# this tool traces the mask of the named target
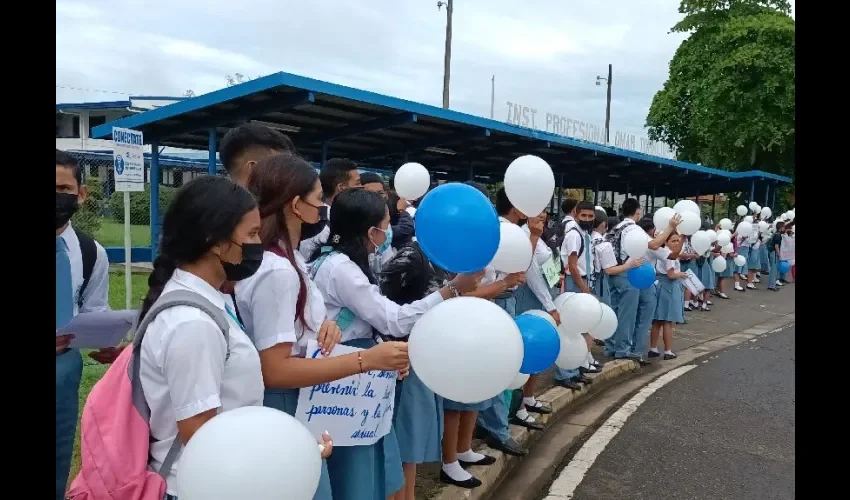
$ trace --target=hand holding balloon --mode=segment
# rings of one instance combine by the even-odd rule
[[[668,227],[672,230],[675,230],[679,225],[682,221],[682,217],[681,215],[677,213],[671,217],[668,223]]]
[[[525,283],[525,272],[519,272],[517,273],[512,273],[507,275],[503,280],[507,288],[512,288],[521,285]]]
[[[394,342],[384,342],[367,350],[361,352],[361,367],[363,372],[374,370],[378,370],[395,371],[404,369],[409,366],[408,349],[408,344],[404,342]]]
[[[631,260],[627,262],[629,269],[633,269],[639,267],[645,263],[646,261],[644,257],[639,257],[641,258]]]
[[[543,218],[539,216],[529,218],[527,224],[531,235],[538,237],[542,235],[544,227]]]
[[[548,311],[549,315],[555,320],[556,326],[561,324],[561,320],[560,315],[556,308],[551,311]]]
[[[463,295],[475,290],[484,274],[484,270],[473,273],[460,273],[451,281],[458,293],[458,294]],[[452,292],[448,289],[448,297],[444,294],[444,298],[452,298]]]
[[[323,431],[322,438],[323,442],[318,444],[318,446],[322,458],[326,459],[331,456],[333,448],[333,441],[329,435],[328,431]]]

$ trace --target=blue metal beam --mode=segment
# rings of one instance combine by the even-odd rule
[[[150,184],[150,211],[151,261],[155,259],[158,251],[160,230],[161,226],[160,222],[159,201],[160,174],[159,157],[159,142],[153,139],[150,143],[151,147],[150,168],[149,180]]]
[[[207,115],[167,125],[159,125],[155,123],[150,125],[150,131],[145,132],[146,136],[162,140],[173,135],[223,126],[229,123],[243,121],[256,118],[274,112],[278,112],[314,102],[316,97],[313,92],[303,91],[279,95],[270,99],[240,103],[233,109],[224,110],[206,109],[198,112]]]
[[[438,147],[480,138],[489,137],[491,133],[489,129],[483,128],[476,128],[468,132],[454,134],[446,134],[434,137],[430,137],[423,140],[401,145],[398,147],[382,149],[367,157],[357,159],[362,160],[368,159],[371,160],[388,157],[396,155],[404,155],[413,152],[418,152],[430,147]]]
[[[210,128],[208,134],[208,152],[209,156],[208,159],[208,166],[207,173],[210,175],[216,175],[217,169],[216,153],[217,151],[217,133],[215,128]]]
[[[366,133],[411,123],[416,123],[419,116],[415,113],[404,112],[402,113],[351,124],[345,126],[332,129],[326,132],[301,136],[298,137],[299,143],[308,144],[355,136]]]
[[[131,262],[153,262],[152,251],[150,247],[131,247]],[[112,264],[119,264],[125,262],[125,251],[124,247],[107,247],[105,249],[109,263]]]

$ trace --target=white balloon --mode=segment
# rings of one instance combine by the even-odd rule
[[[794,211],[793,210],[789,210],[786,214],[788,220],[792,221],[794,220],[796,215]]]
[[[762,207],[758,205],[757,205],[753,211],[756,214],[760,214],[762,211]]]
[[[497,251],[489,265],[498,271],[505,273],[525,272],[530,266],[533,253],[529,237],[521,227],[512,223],[502,222],[500,225],[500,239]]]
[[[588,332],[591,337],[598,340],[605,340],[611,337],[614,333],[618,325],[618,322],[616,314],[611,307],[604,303],[600,303],[602,310],[602,317],[600,322],[596,327],[589,330]]]
[[[694,213],[698,218],[701,217],[700,209],[698,204],[691,200],[683,199],[676,203],[673,208],[674,211],[682,215],[687,212]]]
[[[712,243],[716,242],[718,237],[718,233],[712,229],[710,229],[706,231],[706,232],[710,239],[711,244]]]
[[[539,157],[531,155],[526,155],[515,159],[508,167],[504,176],[504,184],[505,192],[512,205],[518,210],[527,216],[535,216],[543,211],[548,206],[553,194],[555,186],[554,174],[548,163]]]
[[[741,217],[745,216],[748,212],[748,211],[747,207],[743,205],[739,205],[736,209],[736,213]]]
[[[181,452],[177,480],[177,496],[184,500],[230,500],[238,498],[257,500],[279,499],[282,495],[291,500],[311,500],[316,492],[321,474],[322,461],[316,438],[303,425],[290,415],[268,407],[253,406],[226,411],[217,415],[200,427]]]
[[[770,218],[772,214],[772,210],[768,207],[764,207],[761,212],[762,219],[766,219]]]
[[[692,235],[690,241],[691,245],[696,253],[701,255],[705,253],[711,246],[712,242],[708,232],[704,231],[698,231]]]
[[[742,221],[738,226],[736,230],[737,234],[744,237],[750,236],[753,232],[753,227],[751,223],[744,221]]]
[[[738,255],[734,258],[734,262],[736,266],[741,267],[745,266],[747,263],[747,258],[742,255]]]
[[[516,376],[522,364],[523,356],[523,342],[518,326],[510,315],[494,303],[485,299],[470,297],[458,297],[442,302],[427,312],[414,324],[408,343],[408,351],[411,365],[425,385],[439,395],[451,400],[463,403],[474,403],[486,400],[502,392]]]
[[[685,235],[691,235],[697,232],[701,226],[700,216],[692,212],[688,211],[686,212],[680,213],[682,219],[677,228],[678,232]]]
[[[668,225],[670,220],[677,212],[672,208],[666,207],[662,207],[657,210],[653,216],[653,222],[656,228],[660,230],[664,230]]]
[[[561,327],[565,332],[578,334],[582,333],[586,333],[598,326],[602,318],[602,311],[601,304],[597,298],[591,294],[585,293],[577,293],[565,301],[558,310],[561,320]]]
[[[564,292],[553,300],[556,310],[560,311],[566,301],[576,293],[574,292]]]
[[[505,390],[514,390],[523,387],[528,380],[530,376],[528,374],[518,373],[516,377],[512,380],[510,384]]]
[[[744,217],[744,221],[748,223],[752,224],[754,220],[753,216],[752,216],[749,215]]]
[[[731,242],[721,247],[721,253],[724,255],[734,252],[734,248],[732,243]]]
[[[562,369],[569,370],[576,369],[584,364],[587,360],[588,349],[585,339],[580,335],[566,333],[563,328],[564,324],[563,322],[559,328],[560,346],[559,355],[555,362],[556,366]]]
[[[758,207],[758,203],[754,201],[751,201],[748,205],[749,209],[754,212],[756,211],[754,210]]]
[[[430,185],[430,174],[424,166],[418,163],[412,162],[404,164],[396,171],[393,182],[394,187],[399,197],[408,200],[415,200],[421,197],[427,192]]]
[[[727,266],[727,262],[725,258],[718,256],[711,262],[712,269],[717,273],[721,273],[726,270]]]
[[[759,231],[764,232],[768,230],[769,226],[769,225],[766,221],[762,220],[761,219],[758,223],[758,225]]]
[[[622,248],[629,257],[637,259],[645,256],[648,249],[649,237],[641,228],[631,230],[622,237]]]
[[[731,241],[732,235],[729,230],[723,229],[717,233],[717,244],[722,247],[730,243]]]
[[[548,312],[541,310],[530,310],[523,313],[524,314],[536,316],[544,319],[552,325],[552,327],[557,328],[557,324],[555,320]]]
[[[724,218],[720,220],[718,224],[721,230],[730,230],[732,229],[734,224],[733,223],[729,218]]]
[[[595,206],[595,210],[598,211],[606,212],[607,213],[604,208],[604,207],[599,206]]]

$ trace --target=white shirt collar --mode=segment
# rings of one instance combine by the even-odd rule
[[[221,292],[217,290],[204,280],[197,276],[189,272],[180,269],[176,269],[173,274],[171,280],[180,285],[193,291],[198,293],[215,305],[223,310],[225,307],[225,301]]]

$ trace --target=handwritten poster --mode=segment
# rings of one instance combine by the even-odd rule
[[[779,257],[781,261],[788,261],[790,265],[795,259],[795,240],[793,237],[786,235],[782,235],[780,247],[780,255]]]
[[[300,389],[295,417],[320,441],[322,432],[328,431],[335,447],[342,446],[360,446],[373,444],[388,433],[391,429],[395,398],[395,388],[397,376],[396,371],[372,371],[330,382]],[[342,345],[337,345],[329,356],[334,357],[348,354],[362,350]],[[319,352],[318,344],[312,340],[307,345],[307,354],[315,358]]]
[[[689,276],[683,280],[683,283],[693,295],[697,295],[701,293],[706,289],[704,285],[690,268],[685,273]]]
[[[560,281],[560,276],[561,268],[560,257],[554,254],[541,266],[541,268],[545,279],[550,288],[556,286]]]

